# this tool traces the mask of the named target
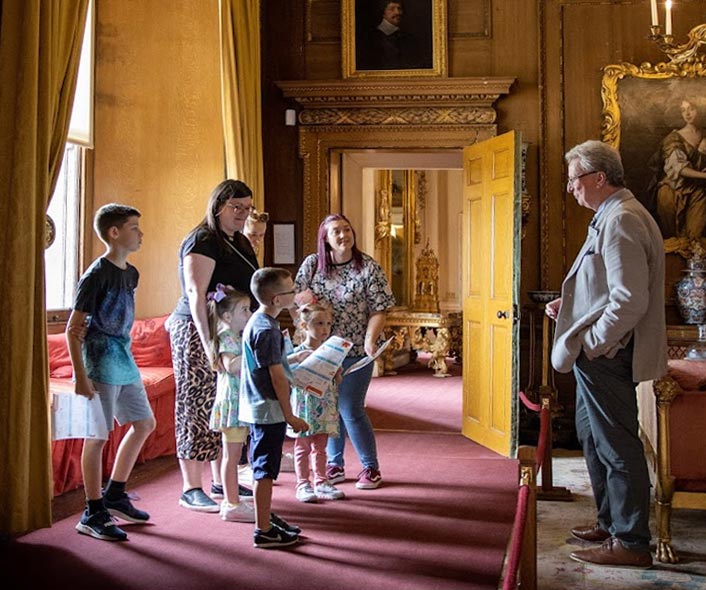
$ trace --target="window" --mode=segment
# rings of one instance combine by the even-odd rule
[[[47,213],[55,225],[55,241],[45,252],[46,307],[50,312],[50,321],[60,321],[64,317],[53,312],[71,307],[80,269],[80,249],[83,242],[81,217],[85,192],[82,184],[85,150],[93,146],[93,83],[94,1],[90,0],[82,45],[76,89],[68,136],[58,180]]]
[[[46,303],[48,310],[68,309],[72,303],[75,287],[79,273],[79,252],[81,240],[80,210],[83,191],[81,185],[83,156],[81,147],[67,142],[58,180],[53,197],[47,212],[55,224],[55,241],[45,252]]]

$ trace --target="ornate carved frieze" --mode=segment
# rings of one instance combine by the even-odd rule
[[[304,125],[425,125],[423,126],[490,124],[494,123],[496,119],[496,111],[491,107],[482,107],[478,108],[468,107],[443,108],[439,107],[420,107],[414,108],[399,107],[395,108],[336,108],[330,109],[320,108],[303,110],[299,116],[299,122]]]

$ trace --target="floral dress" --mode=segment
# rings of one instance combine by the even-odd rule
[[[321,398],[292,385],[290,399],[293,413],[304,420],[309,424],[309,429],[302,433],[295,433],[289,427],[287,432],[288,436],[293,437],[310,436],[318,434],[327,434],[333,437],[338,437],[340,433],[339,424],[338,397],[338,389],[336,384],[333,380]],[[294,348],[293,354],[310,348],[303,344]],[[293,363],[292,370],[297,366]]]
[[[240,380],[240,376],[232,374],[224,370],[219,370],[217,376],[217,395],[210,415],[209,429],[217,431],[221,431],[227,428],[244,427],[249,425],[238,421]],[[219,332],[218,336],[219,342],[219,353],[230,353],[236,356],[242,356],[242,342],[229,328]]]
[[[363,254],[362,267],[357,270],[353,260],[344,264],[336,265],[328,278],[317,270],[318,254],[312,254],[305,259],[298,271],[295,282],[298,292],[310,289],[318,301],[326,301],[332,305],[334,322],[331,333],[349,340],[354,343],[348,357],[365,357],[364,344],[368,321],[372,313],[381,312],[395,305],[395,300],[385,274],[379,264],[368,255]]]

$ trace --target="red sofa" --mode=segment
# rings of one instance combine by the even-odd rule
[[[677,563],[679,558],[671,544],[671,510],[681,508],[706,510],[706,446],[703,441],[706,418],[706,361],[684,360],[668,360],[668,375],[654,382],[657,410],[658,438],[656,503],[657,539],[657,560],[664,563]]]
[[[167,316],[158,317],[135,321],[132,331],[132,352],[141,374],[157,424],[155,430],[148,438],[138,458],[138,464],[163,455],[175,455],[174,416],[175,387],[169,335],[164,326]],[[83,441],[79,439],[52,441],[52,461],[55,496],[82,486],[81,466],[80,461]],[[48,335],[50,392],[62,392],[73,391],[72,370],[65,333]],[[103,462],[103,473],[106,478],[111,471],[119,443],[129,427],[116,425],[104,449]]]

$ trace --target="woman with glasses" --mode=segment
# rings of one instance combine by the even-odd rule
[[[253,298],[250,289],[250,279],[259,266],[250,243],[241,232],[246,219],[252,210],[252,192],[242,181],[228,179],[216,186],[209,197],[205,218],[184,238],[179,251],[179,276],[182,294],[170,319],[169,328],[176,386],[175,423],[177,451],[184,486],[178,504],[188,509],[201,512],[219,512],[219,506],[203,491],[202,482],[203,462],[212,462],[213,484],[211,488],[212,495],[218,496],[219,488],[218,460],[221,448],[220,434],[209,429],[209,418],[216,394],[216,381],[207,353],[211,336],[207,317],[206,298],[208,292],[215,291],[218,283],[229,285]]]
[[[305,259],[298,271],[295,282],[298,292],[297,303],[302,304],[314,301],[327,302],[334,310],[331,334],[343,337],[353,342],[353,346],[343,364],[343,371],[367,355],[373,356],[378,347],[378,340],[383,330],[387,309],[395,305],[395,300],[385,274],[378,263],[357,248],[355,232],[347,218],[339,214],[333,214],[324,219],[318,230],[318,251]],[[345,376],[339,386],[340,438],[329,438],[327,446],[327,476],[331,485],[345,481],[344,462],[345,437],[349,436],[364,469],[358,474],[357,489],[375,489],[382,483],[373,429],[365,409],[365,400],[373,369],[373,362],[363,368]]]

